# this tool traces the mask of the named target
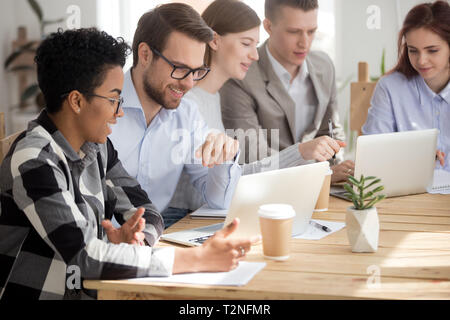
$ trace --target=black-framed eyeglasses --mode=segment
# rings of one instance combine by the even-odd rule
[[[173,63],[158,51],[158,50],[151,48],[152,51],[157,55],[166,61],[169,65],[173,67],[171,74],[172,79],[181,80],[185,79],[191,72],[193,75],[193,80],[196,81],[202,80],[208,73],[210,70],[207,66],[199,67],[201,68],[192,69],[186,66],[178,66]]]
[[[118,98],[112,98],[95,94],[83,94],[86,96],[96,97],[105,99],[110,101],[113,106],[115,106],[116,103],[117,105],[114,115],[115,114],[116,116],[119,112],[119,110],[122,105],[124,100],[122,96],[121,96]],[[68,93],[61,95],[61,98],[64,98],[68,96],[70,94]]]

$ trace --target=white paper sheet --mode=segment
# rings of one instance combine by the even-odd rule
[[[241,286],[245,285],[260,271],[267,265],[263,262],[249,262],[241,261],[236,269],[226,272],[208,272],[194,273],[178,274],[167,277],[150,277],[129,279],[130,282],[157,282],[180,283],[207,285],[234,286]]]
[[[428,193],[435,194],[450,194],[450,172],[440,169],[434,171],[434,173],[433,184],[431,188],[428,188]]]
[[[345,227],[345,223],[343,222],[326,221],[326,220],[311,219],[311,220],[316,222],[331,229],[331,232],[327,232],[314,226],[310,224],[309,224],[307,229],[303,234],[296,236],[292,237],[296,239],[315,240],[319,240],[335,232],[336,232]]]

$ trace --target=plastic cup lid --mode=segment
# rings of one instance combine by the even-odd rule
[[[295,211],[291,205],[285,204],[268,204],[264,205],[261,205],[259,208],[258,213],[260,217],[271,219],[286,219],[294,217],[296,215]]]

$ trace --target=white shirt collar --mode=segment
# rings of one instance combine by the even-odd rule
[[[123,104],[123,108],[142,108],[141,104],[132,80],[131,73],[131,69],[129,69],[124,75],[124,81],[122,93],[122,96],[124,100]]]
[[[131,67],[124,75],[124,83],[122,93],[123,99],[124,97],[124,102],[122,107],[125,109],[127,108],[140,109],[142,110],[142,105],[137,94],[132,78],[131,73]],[[177,109],[170,109],[162,108],[158,113],[162,121],[168,120],[173,113],[177,111]]]
[[[448,103],[450,103],[450,80],[447,84],[441,91],[437,94],[430,89],[423,78],[419,75],[415,77],[418,88],[420,103],[423,107],[427,107],[424,102],[422,94],[423,95],[427,95],[429,99],[433,99],[435,96],[439,96]]]
[[[450,104],[450,81],[449,81],[442,91],[438,94],[449,104]]]
[[[265,49],[266,49],[267,54],[271,63],[275,73],[282,82],[284,86],[285,86],[287,90],[290,86],[291,76],[290,74],[271,54],[267,44]],[[300,70],[296,77],[296,79],[300,81],[304,81],[309,75],[309,71],[307,66],[306,61],[304,61],[300,68]]]

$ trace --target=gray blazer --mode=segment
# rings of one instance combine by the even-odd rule
[[[307,128],[299,141],[295,141],[295,104],[283,86],[273,69],[266,51],[267,40],[263,45],[258,48],[259,60],[252,64],[244,80],[229,80],[220,90],[223,123],[226,129],[241,129],[245,131],[249,129],[267,129],[267,135],[257,134],[258,148],[250,148],[246,145],[245,150],[241,150],[241,157],[245,154],[245,163],[254,158],[260,160],[266,155],[258,156],[257,151],[260,147],[267,149],[270,153],[285,149],[297,142],[306,142],[323,135],[328,135],[328,119],[332,119],[334,138],[345,141],[345,135],[339,120],[334,66],[330,58],[323,52],[313,51],[308,54],[306,61],[318,102],[314,120]],[[270,129],[279,129],[279,150],[271,149]],[[337,161],[342,161],[343,157],[342,152],[337,157]]]

